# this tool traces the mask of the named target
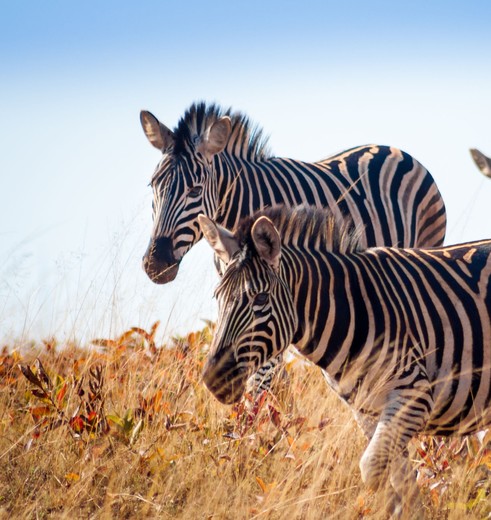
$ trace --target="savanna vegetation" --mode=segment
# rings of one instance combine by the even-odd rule
[[[317,368],[293,356],[271,393],[260,395],[255,401],[250,394],[234,407],[220,405],[201,383],[200,374],[213,331],[210,323],[203,330],[156,345],[157,323],[148,331],[134,327],[115,339],[96,339],[90,347],[46,341],[40,345],[4,345],[0,360],[0,518],[152,518],[213,519],[332,519],[384,518],[384,494],[369,491],[361,482],[358,462],[366,442],[348,410],[326,386]],[[420,438],[411,443],[410,452],[416,468],[428,519],[491,518],[491,433],[484,433],[464,439]]]

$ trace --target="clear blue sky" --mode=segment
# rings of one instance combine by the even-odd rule
[[[215,306],[210,294],[216,280],[207,246],[202,243],[186,257],[177,280],[170,286],[154,286],[139,267],[151,227],[151,193],[147,185],[159,155],[144,139],[138,117],[141,108],[149,109],[171,128],[193,101],[203,99],[242,110],[263,127],[275,154],[313,161],[348,147],[371,142],[397,146],[414,155],[432,172],[446,200],[449,217],[448,243],[491,236],[491,181],[480,176],[467,151],[474,146],[491,156],[491,1],[339,2],[335,1],[161,2],[92,1],[78,2],[21,0],[0,5],[0,194],[0,337],[57,335],[86,338],[115,334],[132,325],[146,326],[160,317],[169,333],[199,326],[199,318],[214,317]]]

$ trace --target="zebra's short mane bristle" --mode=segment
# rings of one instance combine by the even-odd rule
[[[260,128],[251,122],[248,117],[240,112],[233,112],[231,108],[224,110],[216,104],[207,104],[203,101],[192,105],[185,113],[174,130],[174,154],[179,155],[195,145],[215,121],[224,116],[230,117],[232,125],[232,130],[230,138],[225,149],[229,154],[249,160],[271,158],[271,153],[268,146],[268,139]]]
[[[334,252],[344,253],[357,251],[361,249],[360,240],[360,229],[356,228],[351,218],[344,216],[337,216],[327,209],[321,209],[310,206],[302,205],[293,208],[281,205],[259,211],[252,216],[241,220],[234,233],[241,250],[246,249],[255,253],[255,249],[251,235],[252,226],[259,217],[266,216],[272,221],[279,233],[282,245],[286,246],[297,245],[314,249],[324,249]]]

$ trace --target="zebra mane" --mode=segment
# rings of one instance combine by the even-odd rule
[[[346,216],[333,214],[329,209],[320,209],[312,206],[302,205],[293,208],[281,205],[259,211],[252,216],[241,220],[234,232],[235,237],[238,241],[241,251],[256,252],[251,235],[252,226],[259,217],[266,216],[272,221],[279,233],[282,246],[289,246],[313,249],[323,249],[334,252],[345,253],[361,250],[360,237],[362,229],[356,227],[352,219]]]
[[[203,101],[192,105],[185,113],[174,130],[174,154],[178,155],[193,147],[206,132],[215,121],[224,116],[230,117],[232,125],[232,132],[225,149],[230,155],[249,160],[271,158],[271,153],[268,146],[268,140],[261,129],[250,121],[248,117],[240,112],[233,112],[231,108],[224,110],[216,104],[207,104]]]

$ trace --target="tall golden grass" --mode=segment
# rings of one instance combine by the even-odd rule
[[[0,518],[163,518],[202,519],[333,519],[386,518],[384,492],[371,492],[361,483],[358,462],[366,443],[348,410],[326,386],[317,368],[293,358],[286,368],[287,376],[276,382],[273,391],[254,400],[248,394],[236,407],[221,406],[202,385],[200,375],[212,333],[212,326],[161,345],[155,342],[156,323],[149,332],[134,327],[115,339],[96,339],[92,349],[57,344],[54,340],[22,349],[7,344],[0,357]],[[419,479],[427,519],[489,518],[491,514],[490,435],[463,439],[423,438],[412,441],[410,451]]]

